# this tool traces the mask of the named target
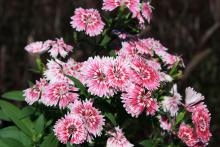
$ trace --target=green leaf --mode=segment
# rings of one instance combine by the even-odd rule
[[[86,89],[84,85],[77,79],[71,76],[67,75],[66,75],[69,79],[73,81],[77,88],[79,88],[81,94],[87,96],[88,96],[87,90]]]
[[[105,35],[100,44],[100,46],[104,47],[105,49],[107,46],[107,45],[111,40],[111,38],[107,35]]]
[[[31,142],[30,138],[29,138],[15,126],[8,126],[10,127],[6,127],[2,129],[0,129],[0,138],[4,139],[5,138],[10,138],[20,141],[23,145],[27,146],[31,146]]]
[[[139,144],[145,147],[153,147],[153,144],[151,140],[144,140],[139,143]]]
[[[169,75],[172,75],[176,73],[178,64],[180,63],[178,62],[176,62],[173,66],[169,72]]]
[[[71,145],[69,141],[66,145],[66,147],[75,147],[77,146],[73,144]]]
[[[28,107],[24,107],[21,111],[21,114],[19,118],[22,119],[27,117],[33,114],[34,112],[34,108],[31,106],[26,106]]]
[[[117,125],[116,121],[112,113],[105,113],[104,115],[109,119],[114,126],[118,126]]]
[[[22,143],[17,140],[16,140],[12,138],[0,138],[0,145],[2,141],[3,144],[5,145],[1,147],[17,147],[15,146],[20,147],[25,147]]]
[[[176,119],[175,126],[179,124],[183,119],[185,115],[185,112],[180,112],[177,117]]]
[[[33,126],[30,121],[29,121],[26,119],[20,119],[21,113],[20,109],[18,108],[14,105],[3,100],[0,100],[0,106],[5,115],[17,125],[15,126],[19,126],[17,127],[22,130],[24,133],[30,137],[32,136],[32,132],[31,127]]]
[[[20,101],[24,101],[23,91],[9,91],[11,92],[7,92],[2,95],[2,97],[6,99]]]
[[[51,133],[49,135],[45,137],[43,143],[39,146],[42,147],[57,147],[58,145],[58,141],[54,135],[55,134]]]
[[[7,117],[7,114],[6,116],[2,110],[0,110],[0,120],[9,121],[11,120]]]
[[[40,137],[42,136],[45,124],[45,120],[43,115],[40,115],[36,121],[35,122],[35,126],[34,127],[37,135]]]

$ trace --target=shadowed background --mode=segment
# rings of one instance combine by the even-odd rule
[[[213,136],[209,146],[215,146],[220,145],[220,59],[220,0],[186,0],[182,1],[170,0],[153,0],[152,5],[154,8],[154,16],[151,24],[146,34],[160,40],[162,44],[169,48],[171,52],[182,56],[186,66],[185,75],[179,83],[182,95],[186,86],[191,86],[205,95],[207,104],[212,114],[211,128]],[[38,0],[34,1],[28,0],[0,0],[0,93],[11,90],[22,89],[27,88],[27,80],[34,79],[38,76],[34,74],[28,69],[33,68],[35,57],[29,55],[25,52],[24,47],[28,42],[58,38],[63,36],[68,43],[73,45],[72,43],[73,30],[70,25],[70,18],[73,14],[75,8],[79,6],[101,8],[101,0],[97,2],[93,2],[93,0]],[[90,48],[86,47],[78,48],[74,55],[77,60],[87,59]]]

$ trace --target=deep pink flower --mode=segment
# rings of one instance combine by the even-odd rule
[[[143,85],[145,87],[149,90],[153,90],[158,88],[159,87],[160,79],[158,74],[156,70],[155,70],[151,67],[147,65],[147,63],[143,60],[139,58],[134,58],[132,61],[132,63],[130,73],[132,77],[131,81],[137,84]]]
[[[150,23],[152,16],[152,8],[149,3],[144,2],[143,1],[142,6],[141,12],[143,16],[148,22],[149,23]]]
[[[122,99],[123,105],[128,113],[132,115],[132,117],[138,117],[144,110],[146,107],[146,114],[149,115],[154,115],[155,112],[158,108],[158,106],[155,100],[151,98],[151,92],[142,87],[141,87],[137,85],[130,84],[125,93],[122,94]]]
[[[159,116],[157,117],[160,123],[160,127],[164,130],[169,131],[171,131],[171,123],[170,123],[168,118],[165,116]]]
[[[127,81],[128,83],[129,77],[129,63],[124,60],[120,58],[115,59],[111,64],[107,67],[107,75],[109,83],[110,86],[116,89],[123,90],[125,88]]]
[[[96,95],[101,97],[104,96],[108,97],[114,95],[114,92],[112,88],[110,87],[106,71],[106,67],[112,62],[114,61],[112,60],[114,59],[105,57],[101,58],[98,56],[97,56],[93,58],[89,58],[86,62],[84,62],[82,69],[82,75],[83,73],[84,82],[88,87],[88,91],[92,93],[90,94]]]
[[[178,137],[188,146],[194,146],[197,142],[197,140],[193,130],[194,129],[189,126],[183,123],[180,125],[180,127],[178,133]]]
[[[181,96],[177,91],[177,86],[178,85],[174,84],[173,89],[172,87],[170,94],[171,92],[172,96],[164,96],[164,100],[162,102],[162,107],[165,112],[169,112],[171,116],[176,116],[178,112],[179,108],[179,106],[181,103]]]
[[[68,45],[64,42],[63,38],[59,38],[61,39],[56,39],[55,41],[49,40],[48,39],[45,43],[49,45],[50,45],[51,48],[50,48],[48,52],[49,52],[52,57],[57,58],[58,54],[59,55],[64,58],[65,57],[66,57],[69,52],[72,52],[73,48],[72,46]]]
[[[199,105],[201,106],[196,107],[192,114],[192,120],[195,126],[196,130],[197,137],[204,143],[207,143],[212,135],[211,134],[209,129],[210,125],[210,121],[211,119],[210,114],[208,110],[204,105]]]
[[[187,110],[191,112],[194,111],[196,104],[197,104],[203,100],[205,99],[203,95],[201,93],[197,93],[193,88],[189,87],[187,87],[185,91],[185,106]]]
[[[40,81],[36,81],[36,84],[30,88],[29,88],[25,90],[24,89],[24,94],[25,100],[29,105],[33,105],[32,104],[40,99],[40,95],[42,97],[44,96],[44,92],[46,87],[48,84],[46,80],[44,79],[40,79]]]
[[[25,50],[29,52],[30,53],[35,54],[35,53],[39,54],[44,52],[48,50],[49,48],[49,46],[48,46],[41,41],[39,41],[31,43],[25,47]]]
[[[126,6],[132,13],[134,18],[135,17],[136,17],[138,13],[140,10],[140,5],[139,7],[140,3],[139,0],[103,0],[103,5],[102,9],[104,10],[111,11],[118,7],[119,6]]]
[[[71,18],[71,23],[72,27],[76,29],[78,31],[84,31],[90,36],[95,36],[101,34],[102,31],[104,27],[104,24],[98,11],[99,10],[93,9],[89,9],[77,8],[75,11],[74,17],[73,15]]]
[[[90,141],[91,141],[92,137],[92,135],[96,137],[96,136],[100,136],[103,129],[104,121],[105,121],[99,110],[94,107],[93,108],[93,103],[91,101],[87,101],[83,102],[78,101],[73,104],[70,105],[70,109],[72,114],[76,114],[81,116],[83,119],[85,123],[85,127],[89,134],[87,140]]]
[[[116,127],[114,131],[109,131],[108,134],[112,136],[108,138],[106,147],[133,147],[134,145],[130,143],[124,135],[124,134],[120,128],[118,127]]]
[[[71,144],[80,144],[84,142],[86,140],[87,134],[84,124],[83,120],[78,116],[76,115],[69,114],[64,117],[58,120],[55,125],[54,128],[54,132],[56,136],[61,143],[67,144],[67,143],[69,140]]]
[[[78,97],[78,94],[74,92],[78,90],[77,88],[73,86],[68,84],[69,83],[53,83],[48,86],[45,92],[45,97],[44,97],[41,99],[44,104],[48,106],[54,106],[59,105],[60,108],[64,108],[71,103],[75,103],[73,102],[76,101]]]

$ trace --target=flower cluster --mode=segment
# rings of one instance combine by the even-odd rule
[[[37,102],[47,106],[54,107],[66,110],[62,118],[56,121],[54,128],[54,133],[61,143],[81,144],[85,142],[93,142],[96,137],[105,136],[109,137],[106,141],[107,147],[132,147],[134,143],[130,143],[120,128],[115,126],[105,118],[107,113],[105,109],[102,110],[96,102],[104,101],[112,106],[118,104],[111,102],[114,100],[119,101],[122,107],[129,116],[137,119],[141,116],[155,118],[158,122],[163,132],[175,135],[180,139],[188,146],[192,146],[207,145],[211,137],[210,126],[210,114],[205,104],[201,101],[205,98],[190,87],[186,88],[185,97],[185,104],[182,100],[182,97],[177,90],[176,77],[172,72],[182,65],[180,57],[169,53],[168,49],[154,38],[140,38],[136,36],[127,39],[128,34],[125,35],[117,36],[121,39],[125,39],[120,43],[120,49],[114,52],[114,56],[101,56],[97,55],[89,58],[83,62],[77,62],[71,58],[63,60],[72,51],[73,47],[65,43],[63,39],[49,40],[42,42],[35,42],[28,45],[24,48],[30,53],[41,53],[48,51],[52,58],[48,60],[43,74],[43,78],[30,88],[24,90],[24,94],[26,102],[31,105]],[[77,8],[71,18],[71,25],[78,31],[83,31],[90,36],[95,36],[101,34],[105,25],[97,9],[91,9]],[[150,22],[152,15],[152,8],[149,3],[138,1],[140,0],[104,0],[102,9],[108,11],[112,11],[118,7],[127,8],[131,11],[133,15],[132,19],[138,18],[139,22],[144,23],[144,19]],[[188,115],[191,117],[191,121],[183,122]],[[114,110],[115,115],[111,115],[117,117],[117,110]],[[181,120],[178,120],[180,115],[184,115]]]

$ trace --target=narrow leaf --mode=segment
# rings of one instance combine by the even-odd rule
[[[20,101],[24,101],[24,99],[23,92],[21,91],[9,91],[11,92],[7,92],[2,95],[2,97],[6,99]]]
[[[105,113],[104,115],[109,119],[114,126],[118,126],[117,125],[116,121],[112,113]]]
[[[57,147],[58,145],[58,141],[52,132],[50,135],[49,133],[49,135],[45,137],[43,143],[39,146],[42,147]]]

